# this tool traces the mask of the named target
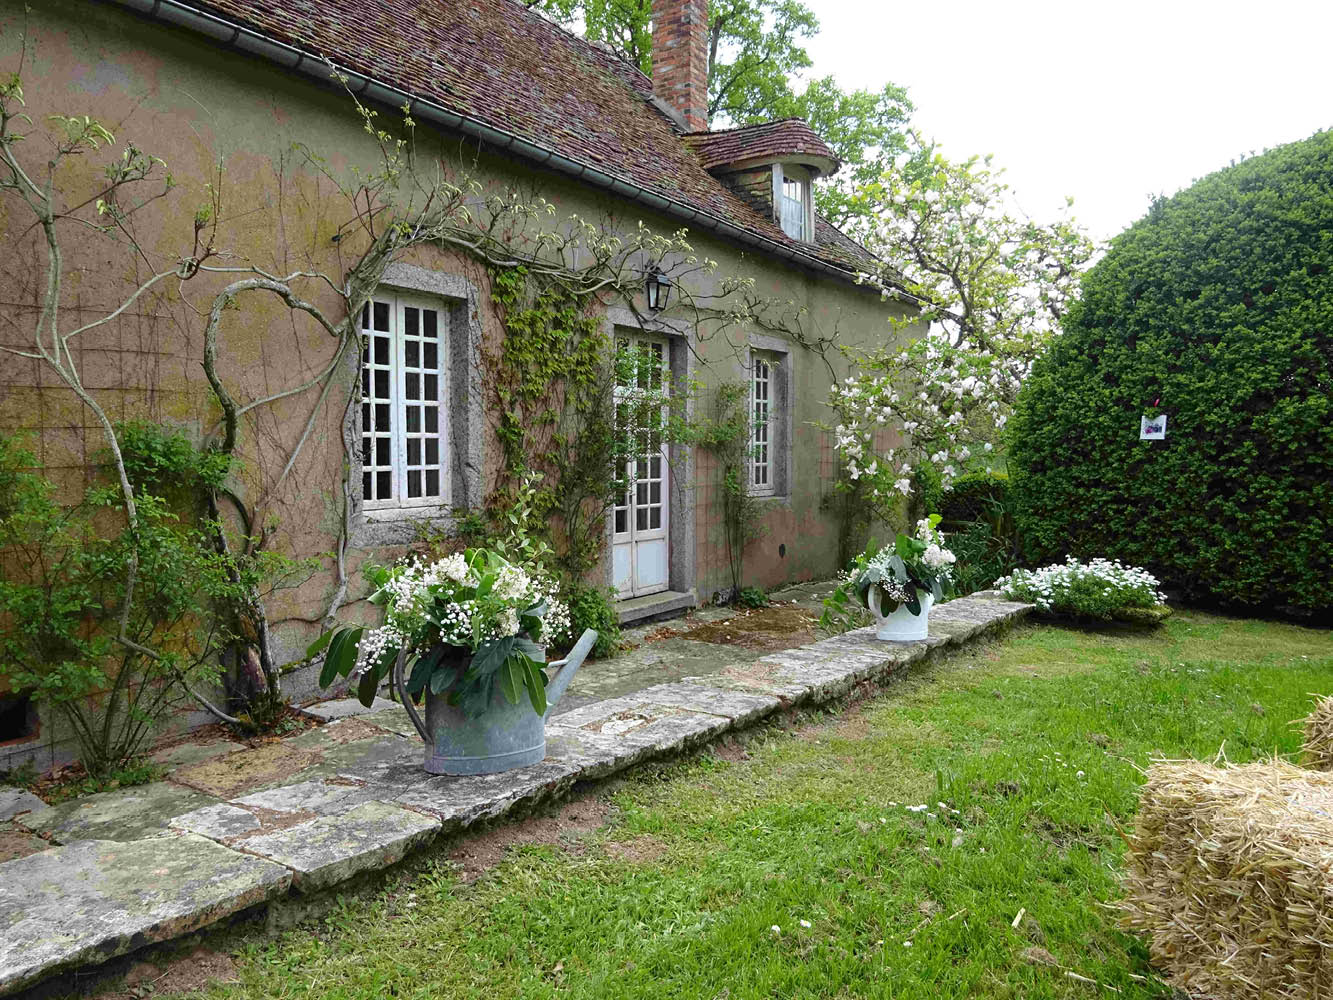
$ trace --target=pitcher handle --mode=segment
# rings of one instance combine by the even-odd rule
[[[404,668],[406,657],[406,649],[401,649],[396,659],[392,675],[396,691],[415,728],[423,740],[428,746],[432,745],[432,740],[428,730],[416,709],[410,696],[405,687]]]

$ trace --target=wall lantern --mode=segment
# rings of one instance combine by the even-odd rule
[[[670,279],[654,268],[645,275],[645,287],[648,309],[653,312],[660,312],[667,307],[672,285]]]

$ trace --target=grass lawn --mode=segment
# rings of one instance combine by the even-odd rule
[[[442,854],[370,890],[347,896],[323,919],[270,938],[253,931],[229,940],[240,982],[212,988],[211,996],[352,998],[531,997],[625,998],[876,997],[1162,997],[1172,992],[1151,974],[1140,942],[1117,931],[1113,910],[1123,846],[1114,823],[1132,824],[1141,767],[1155,756],[1251,759],[1298,749],[1292,722],[1307,711],[1310,692],[1333,690],[1333,633],[1184,612],[1156,633],[1029,627],[979,651],[921,672],[841,717],[825,717],[794,730],[762,729],[741,753],[701,757],[636,772],[613,790],[608,822],[574,845],[522,845],[470,884]]]

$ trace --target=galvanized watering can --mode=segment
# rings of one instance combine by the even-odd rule
[[[426,717],[423,721],[405,687],[404,669],[406,653],[401,651],[392,672],[395,688],[415,727],[426,744],[424,767],[428,773],[446,775],[469,775],[490,774],[541,762],[546,756],[545,722],[596,641],[599,633],[588,628],[565,659],[547,663],[546,668],[555,672],[546,686],[547,710],[543,716],[537,714],[524,694],[517,704],[511,704],[497,688],[489,709],[480,716],[471,719],[459,709],[448,704],[446,695],[425,691]]]

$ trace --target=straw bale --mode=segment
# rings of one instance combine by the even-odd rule
[[[1321,771],[1333,771],[1333,695],[1318,699],[1313,710],[1305,720],[1303,745],[1308,765]]]
[[[1223,767],[1190,761],[1161,763],[1150,768],[1128,854],[1123,910],[1126,927],[1148,933],[1152,962],[1187,991],[1222,1000],[1324,1000],[1333,996],[1333,775],[1308,771],[1282,761]]]

